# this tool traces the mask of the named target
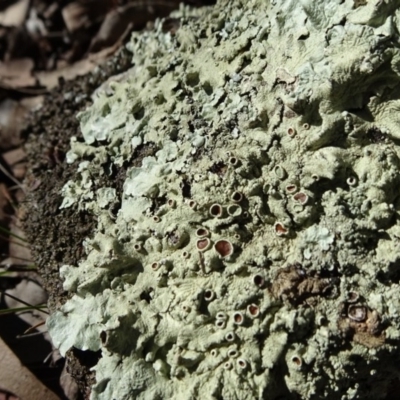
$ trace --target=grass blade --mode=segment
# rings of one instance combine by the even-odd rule
[[[12,298],[12,299],[21,303],[27,306],[30,310],[35,309],[44,313],[48,314],[50,313],[41,309],[47,307],[45,306],[35,306],[24,301],[8,293],[3,291],[2,293],[6,296]]]
[[[0,316],[3,315],[24,311],[32,311],[30,310],[35,309],[37,310],[45,313],[48,314],[48,312],[41,310],[48,307],[45,305],[38,305],[40,306],[35,306],[19,307],[11,309],[4,309],[0,310]]]
[[[1,232],[5,233],[9,235],[26,243],[29,242],[26,239],[20,236],[13,233],[8,229],[1,226],[0,227],[0,232]]]

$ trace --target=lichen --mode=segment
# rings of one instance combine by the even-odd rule
[[[91,399],[291,399],[382,399],[391,381],[398,376],[400,336],[399,214],[400,152],[399,142],[400,78],[400,1],[306,0],[222,0],[213,8],[194,14],[183,8],[178,32],[164,32],[162,20],[151,33],[134,34],[129,45],[134,57],[131,71],[95,94],[93,105],[79,115],[84,140],[73,139],[66,160],[77,165],[76,179],[64,185],[62,207],[76,207],[99,216],[97,228],[84,242],[86,256],[78,266],[63,266],[64,288],[75,295],[48,319],[49,332],[63,355],[71,346],[103,352],[95,371],[97,382],[92,389]],[[102,175],[112,176],[122,168],[128,169],[121,193],[100,185]]]

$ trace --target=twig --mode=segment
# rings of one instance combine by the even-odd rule
[[[19,339],[29,338],[30,337],[42,335],[48,332],[46,331],[37,331],[39,332],[35,332],[28,334],[17,335],[16,338]]]
[[[45,324],[45,321],[42,321],[30,327],[25,331],[24,331],[23,335],[25,335],[31,333],[32,331],[40,326],[41,326]]]

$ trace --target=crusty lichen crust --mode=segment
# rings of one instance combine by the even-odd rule
[[[77,177],[63,188],[63,207],[78,207],[98,215],[98,227],[85,242],[87,257],[77,266],[64,266],[61,271],[67,290],[75,294],[47,323],[56,346],[64,353],[71,347],[102,351],[102,358],[95,368],[97,381],[91,399],[292,399],[382,399],[391,380],[398,376],[400,335],[400,225],[399,221],[400,145],[400,0],[342,0],[225,0],[195,16],[183,16],[177,34],[164,33],[160,22],[154,31],[132,36],[130,47],[134,55],[131,72],[97,92],[93,106],[79,115],[84,141],[72,140],[67,159],[77,164]],[[100,185],[101,177],[124,168],[128,170],[122,193]]]

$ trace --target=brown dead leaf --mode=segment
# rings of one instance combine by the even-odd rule
[[[89,28],[91,26],[98,23],[102,20],[113,5],[113,1],[109,0],[88,0],[84,1],[77,1],[67,4],[62,10],[62,15],[66,26],[69,32],[73,33],[80,30]]]
[[[28,242],[19,239],[11,236],[9,246],[9,256],[18,260],[18,259],[27,260],[31,260],[32,258],[30,250],[28,247]],[[10,225],[9,228],[12,234],[24,238],[25,236],[22,230],[19,228],[18,224],[13,221]]]
[[[62,15],[66,26],[69,32],[72,33],[83,28],[90,26],[91,22],[87,13],[87,9],[84,5],[79,2],[74,2],[66,5],[62,10]]]
[[[4,304],[10,309],[23,307],[25,305],[38,306],[46,303],[48,298],[46,292],[39,283],[33,279],[22,277],[18,283],[12,285],[4,291],[9,295],[4,297]],[[48,330],[44,325],[47,314],[46,310],[33,309],[28,312],[17,313],[18,317],[28,323],[31,327],[35,327],[35,329],[44,333]]]
[[[17,180],[22,181],[24,178],[26,174],[27,168],[27,163],[25,162],[20,162],[22,163],[18,163],[12,167],[12,172],[14,176]]]
[[[60,377],[60,385],[62,388],[68,400],[77,400],[80,398],[79,393],[79,389],[77,383],[67,371],[67,366],[65,365]]]
[[[26,193],[20,188],[13,193],[13,194],[17,204],[21,204],[26,198]],[[21,221],[24,217],[23,211],[20,207],[18,210],[19,219],[20,217]]]
[[[92,62],[100,63],[113,55],[121,46],[124,40],[127,36],[131,32],[133,24],[129,24],[125,31],[120,37],[117,41],[117,42],[110,46],[106,47],[99,51],[98,52],[89,54],[89,60],[94,61]]]
[[[0,82],[1,86],[5,85],[9,88],[22,88],[36,85],[36,78],[31,74],[34,67],[34,63],[32,59],[28,58],[23,58],[2,62],[0,62]]]
[[[56,13],[58,13],[61,5],[60,6],[59,2],[52,2],[42,13],[43,17],[47,20],[49,20],[55,17]]]
[[[0,389],[0,400],[19,400],[19,398],[15,396],[11,393],[7,391],[4,391],[4,389]]]
[[[28,12],[29,6],[29,0],[19,0],[11,5],[0,13],[0,24],[3,26],[9,27],[13,26],[17,27],[22,25],[25,21]]]
[[[78,61],[71,65],[66,65],[65,67],[61,68],[51,71],[41,71],[36,73],[36,75],[39,80],[40,84],[50,90],[51,89],[57,86],[60,78],[67,80],[71,80],[78,76],[84,75],[88,73],[94,69],[104,59],[100,60],[94,60],[84,59],[79,61]]]
[[[16,148],[18,149],[11,150],[3,153],[2,156],[7,165],[11,168],[22,161],[26,158],[26,154],[24,150],[21,148]]]
[[[26,163],[24,162],[26,155],[22,148],[17,148],[4,153],[2,155],[3,160],[10,170],[14,178],[22,181],[25,175],[26,169]]]
[[[20,133],[25,125],[27,116],[30,110],[28,107],[24,107],[20,102],[9,99],[0,102],[0,150],[3,151],[17,146],[21,144],[21,140]]]
[[[31,97],[26,97],[22,99],[21,98],[20,105],[29,112],[31,111],[31,110],[39,108],[42,104],[44,99],[44,96],[35,96]]]
[[[156,17],[162,17],[166,15],[178,6],[179,2],[175,1],[165,2],[167,1],[134,1],[110,11],[104,20],[98,32],[92,41],[88,52],[94,53],[111,46],[118,42],[130,25],[136,30],[142,29],[148,21]]]
[[[131,22],[131,19],[129,13],[123,13],[119,8],[108,13],[103,22],[98,32],[90,44],[89,51],[93,53],[98,52],[103,49],[111,46],[117,42]]]
[[[4,341],[0,337],[0,358],[2,365],[0,369],[0,385],[3,390],[13,393],[21,399],[38,400],[59,400],[59,397],[57,396],[39,381],[27,368],[23,366],[19,360],[9,348]]]

